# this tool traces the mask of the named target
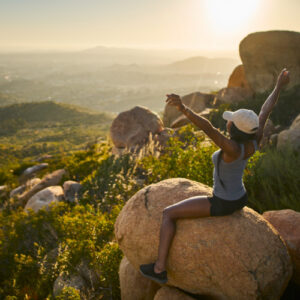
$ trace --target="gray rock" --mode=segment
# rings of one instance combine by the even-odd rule
[[[42,208],[46,207],[47,208],[51,202],[58,202],[63,200],[64,192],[63,194],[63,189],[59,186],[52,186],[44,189],[40,191],[28,200],[28,201],[25,207],[25,210],[32,209],[36,212]]]
[[[39,172],[44,169],[48,167],[48,163],[40,163],[42,164],[35,165],[24,170],[24,171],[21,175],[19,179],[20,183],[24,183],[28,180],[32,178]]]
[[[78,196],[78,194],[82,187],[83,186],[79,183],[78,182],[69,180],[70,181],[65,181],[63,185],[64,194],[65,200],[72,203],[77,202]]]
[[[55,281],[53,287],[53,293],[54,297],[58,296],[60,294],[64,287],[72,287],[79,291],[80,291],[85,287],[85,283],[81,276],[75,274],[70,276],[67,276],[63,274],[61,274]]]
[[[300,113],[296,118],[291,125],[289,129],[281,131],[278,135],[277,146],[278,149],[283,148],[286,144],[290,144],[295,150],[300,151]]]

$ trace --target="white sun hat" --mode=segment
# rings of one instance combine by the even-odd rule
[[[234,112],[229,111],[225,111],[223,114],[223,119],[230,121],[232,121],[238,129],[246,133],[251,134],[255,133],[258,129],[259,125],[259,119],[257,115],[254,111],[246,109],[240,109]]]

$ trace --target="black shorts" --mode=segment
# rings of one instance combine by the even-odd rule
[[[211,216],[221,216],[228,215],[232,213],[237,210],[241,209],[246,205],[248,204],[248,197],[247,192],[245,195],[240,198],[236,200],[225,200],[218,197],[214,195],[212,197],[208,197],[209,202],[210,200],[211,205],[210,212]]]

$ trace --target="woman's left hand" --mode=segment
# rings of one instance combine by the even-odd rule
[[[281,89],[282,88],[289,83],[290,79],[289,75],[289,71],[285,68],[284,68],[279,75],[277,79],[277,81],[276,86]]]
[[[184,104],[183,104],[181,99],[179,95],[173,94],[167,94],[166,96],[168,97],[166,101],[168,105],[169,104],[174,106],[180,111],[182,111],[184,108]]]

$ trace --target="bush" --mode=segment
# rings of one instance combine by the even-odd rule
[[[3,295],[15,296],[22,299],[26,297],[38,299],[44,299],[51,294],[54,282],[61,272],[70,273],[77,272],[76,267],[82,260],[88,261],[91,266],[101,265],[100,269],[107,270],[101,274],[102,280],[94,289],[101,295],[102,289],[107,288],[108,283],[114,294],[118,293],[119,281],[112,273],[118,274],[115,265],[121,260],[119,251],[116,244],[109,244],[113,238],[113,231],[115,219],[121,208],[116,206],[109,215],[95,210],[89,205],[78,205],[73,207],[65,203],[61,203],[57,205],[52,205],[50,211],[40,210],[37,214],[32,211],[28,214],[21,209],[8,213],[3,211],[0,216],[0,290]]]
[[[244,178],[246,188],[249,194],[249,198],[250,206],[261,213],[267,210],[276,210],[289,208],[300,212],[300,205],[299,201],[300,195],[300,184],[299,186],[300,171],[299,167],[300,163],[300,157],[299,153],[295,151],[288,145],[280,151],[273,148],[267,148],[265,153],[258,153],[249,161]]]
[[[200,137],[195,137],[195,135],[188,133],[194,130],[191,127],[181,129],[185,136],[185,141],[180,141],[179,137],[174,137],[169,140],[168,145],[164,151],[159,157],[151,155],[147,156],[141,160],[141,166],[147,171],[147,183],[150,184],[169,178],[173,178],[180,177],[198,181],[207,185],[212,186],[213,184],[213,172],[212,153],[217,150],[216,146],[205,141],[204,136]]]

